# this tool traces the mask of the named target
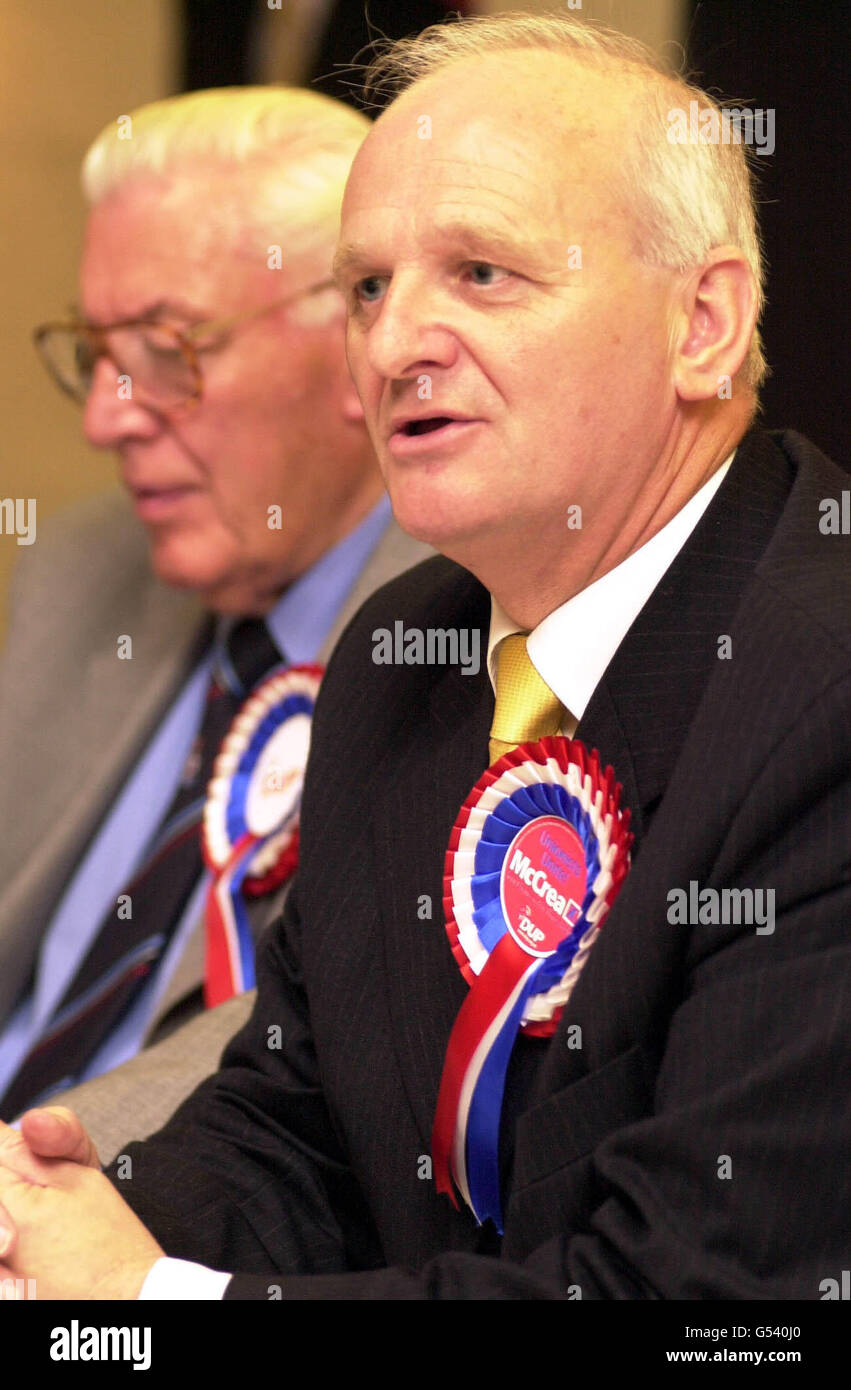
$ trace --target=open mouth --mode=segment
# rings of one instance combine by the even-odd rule
[[[403,433],[409,437],[429,433],[456,422],[450,417],[437,417],[409,421],[403,428]]]
[[[399,422],[389,441],[390,451],[401,457],[433,457],[440,451],[454,451],[481,422],[475,419],[438,415]]]

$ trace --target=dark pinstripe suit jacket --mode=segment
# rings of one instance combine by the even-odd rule
[[[375,666],[371,633],[401,617],[409,627],[480,626],[485,650],[489,597],[472,577],[444,559],[431,560],[380,590],[348,628],[322,688],[304,800],[301,868],[283,919],[266,937],[255,1015],[226,1051],[222,1067],[134,1157],[133,1179],[117,1185],[170,1253],[238,1272],[227,1297],[262,1297],[277,1283],[284,1297],[546,1297],[621,1298],[812,1298],[851,1261],[851,617],[847,538],[821,535],[819,502],[839,493],[848,479],[800,435],[752,431],[702,521],[634,623],[595,692],[577,734],[616,769],[637,831],[634,863],[552,1041],[521,1039],[514,1049],[501,1128],[506,1218],[503,1240],[437,1195],[424,1173],[446,1041],[466,990],[446,942],[440,905],[444,850],[460,804],[484,768],[493,701],[486,672],[467,677],[456,667]],[[775,931],[757,933],[754,925],[670,925],[668,891],[706,886],[774,890]],[[568,1048],[564,1029],[579,1023],[583,1047]],[[432,921],[417,913],[424,893],[434,902]],[[719,637],[731,639],[731,658],[719,660]]]

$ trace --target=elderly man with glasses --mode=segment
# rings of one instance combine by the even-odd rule
[[[0,690],[0,1115],[9,1120],[32,1102],[111,1069],[200,1009],[253,984],[253,937],[277,912],[297,847],[292,795],[277,808],[289,820],[277,845],[270,840],[269,797],[262,804],[265,861],[244,864],[216,909],[209,888],[224,872],[222,837],[233,834],[234,792],[226,773],[216,783],[227,821],[218,838],[200,829],[206,789],[222,741],[242,705],[261,722],[294,710],[292,768],[262,775],[290,786],[303,761],[308,711],[321,660],[363,597],[427,551],[395,528],[344,356],[344,303],[329,277],[345,177],[369,124],[363,115],[327,97],[290,88],[244,88],[187,95],[147,106],[105,128],[86,155],[82,177],[90,208],[80,272],[80,304],[69,319],[37,328],[35,341],[58,387],[82,405],[87,440],[116,453],[126,496],[103,496],[43,531],[17,576]],[[235,1018],[191,1058],[181,1057],[180,1087],[212,1066]],[[244,703],[277,672],[271,708]],[[163,1077],[144,1093],[169,1113]]]

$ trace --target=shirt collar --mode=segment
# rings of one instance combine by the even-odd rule
[[[583,716],[595,688],[629,628],[705,512],[726,475],[735,454],[735,449],[701,488],[660,531],[626,559],[549,614],[528,636],[527,650],[534,667],[577,721]],[[502,638],[520,630],[492,596],[488,654],[488,669],[492,685],[496,690],[496,650]]]

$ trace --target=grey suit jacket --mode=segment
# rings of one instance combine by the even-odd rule
[[[0,1029],[5,1023],[32,974],[46,928],[76,866],[157,724],[209,639],[211,620],[196,597],[164,587],[151,573],[146,537],[121,494],[108,494],[85,503],[41,528],[36,545],[26,551],[11,583],[9,632],[0,666]],[[432,552],[390,523],[355,583],[321,652],[324,660],[351,617],[374,589]],[[158,1019],[201,982],[200,936],[195,934],[158,1014]],[[264,922],[280,911],[280,896],[258,902]],[[132,658],[118,658],[118,638],[132,638]]]

